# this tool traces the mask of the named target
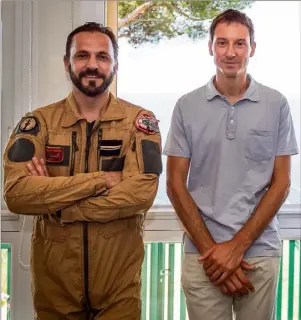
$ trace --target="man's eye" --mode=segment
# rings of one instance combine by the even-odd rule
[[[76,56],[80,59],[83,59],[87,57],[87,55],[85,54],[80,54]]]
[[[223,46],[226,44],[225,41],[220,41],[219,40],[218,45]]]
[[[97,57],[101,60],[109,60],[108,56],[104,55],[101,55]]]
[[[238,42],[237,45],[238,46],[240,47],[244,45],[244,42]]]

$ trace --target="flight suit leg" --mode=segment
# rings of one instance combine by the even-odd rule
[[[92,319],[94,320],[140,320],[141,318],[141,300],[137,297],[133,297],[133,296],[124,299],[115,303],[105,310],[101,312]],[[138,289],[137,287],[138,291],[141,291]]]
[[[76,312],[68,314],[62,314],[54,310],[46,310],[44,311],[38,311],[35,315],[34,319],[37,320],[83,320],[88,319],[87,317],[87,313],[82,311],[80,312]]]

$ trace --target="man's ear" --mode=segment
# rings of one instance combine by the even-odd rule
[[[65,68],[66,73],[67,72],[69,72],[69,65],[70,61],[68,57],[65,55],[63,59]]]
[[[115,75],[118,71],[118,68],[119,66],[117,61],[114,67],[114,70],[113,68]]]
[[[211,40],[209,40],[208,43],[208,47],[210,55],[213,56],[213,52],[212,48],[213,44]]]
[[[250,57],[253,57],[255,53],[256,49],[256,42],[255,41],[251,44],[251,48]]]

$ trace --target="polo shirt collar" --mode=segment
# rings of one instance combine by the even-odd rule
[[[259,101],[259,85],[249,74],[247,75],[250,80],[250,84],[243,97],[241,100],[245,100],[245,99],[256,102]],[[213,81],[214,81],[215,77],[216,76],[213,76],[206,86],[206,98],[211,101],[214,97],[218,96],[223,97],[216,88]]]

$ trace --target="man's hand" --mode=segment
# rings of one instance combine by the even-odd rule
[[[49,176],[49,175],[45,161],[43,158],[39,159],[38,160],[35,156],[30,163],[29,161],[29,163],[26,166],[29,172],[29,175],[36,176]]]
[[[247,276],[243,272],[241,267],[240,267],[236,269],[234,273],[229,276],[224,282],[223,284],[219,286],[220,289],[224,294],[232,296],[239,296],[248,295],[250,291],[255,293],[255,289],[250,281]]]
[[[199,258],[200,261],[203,261],[203,267],[206,272],[206,274],[213,283],[214,285],[218,286],[222,284],[241,264],[243,259],[244,252],[238,246],[235,241],[231,240],[213,245],[204,255]],[[253,270],[254,266],[249,265],[248,263],[244,262],[243,269]]]
[[[122,173],[120,172],[105,172],[106,188],[109,189],[113,188],[115,186],[121,182],[122,178]]]

